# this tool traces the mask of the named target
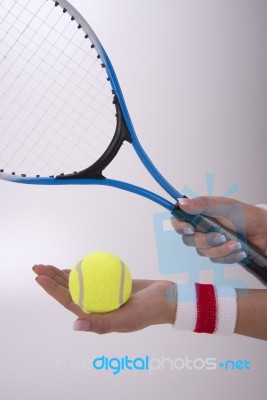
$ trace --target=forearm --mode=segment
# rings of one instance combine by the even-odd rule
[[[263,289],[258,290],[254,289],[247,290],[241,289],[237,289],[237,301],[238,307],[237,320],[235,332],[237,334],[247,336],[264,340],[267,340],[267,290]]]

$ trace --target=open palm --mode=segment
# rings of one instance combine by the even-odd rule
[[[168,323],[170,324],[174,323],[176,312],[176,293],[174,283],[169,281],[142,280],[134,279],[132,295],[128,302],[117,310],[109,313],[101,314],[87,314],[82,311],[81,308],[72,301],[69,290],[68,282],[70,270],[65,269],[61,270],[53,266],[35,265],[32,270],[37,274],[36,281],[45,291],[63,306],[76,315],[78,318],[74,325],[75,330],[89,331],[101,334],[113,332],[130,332],[139,330],[151,325]]]

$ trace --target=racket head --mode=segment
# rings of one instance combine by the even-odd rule
[[[87,22],[70,3],[64,0],[1,0],[0,7],[2,18],[0,28],[0,84],[2,88],[0,96],[0,178],[22,182],[29,176],[32,183],[42,177],[60,179],[84,178],[103,179],[102,173],[116,155],[124,141],[132,142],[132,137],[125,116],[129,117],[117,78],[108,57],[99,40]]]

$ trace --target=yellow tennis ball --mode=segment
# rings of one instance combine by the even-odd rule
[[[69,289],[73,302],[80,306],[85,313],[103,313],[112,311],[117,309],[129,299],[132,289],[132,279],[128,267],[115,255],[105,252],[98,251],[87,255],[79,262],[75,265],[70,274],[69,279]]]

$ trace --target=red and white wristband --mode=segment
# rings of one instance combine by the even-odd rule
[[[234,333],[237,319],[237,297],[235,289],[230,286],[222,285],[202,284],[197,283],[193,284],[177,284],[177,306],[176,319],[174,325],[174,329],[192,331],[198,333],[203,333],[225,335],[231,335]]]

